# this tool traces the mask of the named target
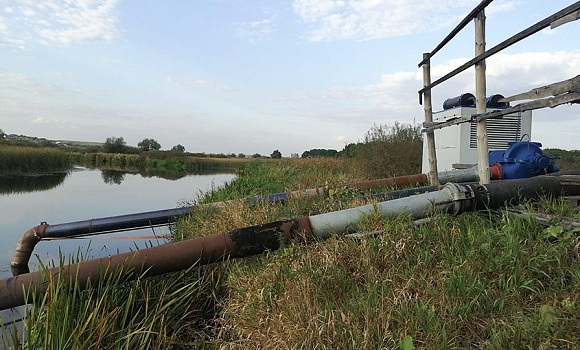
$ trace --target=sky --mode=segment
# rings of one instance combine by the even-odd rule
[[[277,149],[286,157],[315,148],[342,149],[346,144],[360,141],[373,126],[424,122],[424,113],[416,92],[422,88],[422,72],[418,65],[424,52],[430,52],[481,0],[191,0],[0,0],[0,128],[6,133],[69,140],[104,142],[108,136],[122,137],[132,147],[145,138],[154,138],[166,150],[180,143],[190,152],[268,154]],[[487,94],[511,95],[580,75],[580,20],[552,29],[546,29],[487,60]],[[570,0],[495,0],[486,10],[486,39],[487,49],[575,2]],[[580,105],[576,104],[533,112],[532,140],[551,148],[580,149]],[[474,57],[474,29],[473,22],[431,59],[433,80]],[[472,68],[433,89],[433,111],[441,110],[444,99],[475,91]]]

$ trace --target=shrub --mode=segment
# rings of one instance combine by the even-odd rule
[[[375,125],[367,132],[362,143],[350,147],[349,151],[356,162],[370,177],[388,177],[419,173],[421,170],[422,148],[422,141],[421,128],[419,124],[402,124],[395,122],[394,126],[379,125]]]

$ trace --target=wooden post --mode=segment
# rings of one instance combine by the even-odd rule
[[[477,120],[477,140],[478,162],[478,166],[479,184],[490,184],[490,176],[488,150],[488,139],[486,125],[486,119]],[[476,91],[476,111],[478,115],[486,112],[486,65],[485,60],[483,60],[475,65]],[[485,53],[485,11],[481,10],[475,18],[475,56]]]
[[[426,132],[426,140],[428,149],[429,169],[429,178],[432,186],[440,187],[440,183],[438,178],[437,161],[434,136],[434,132],[432,130]],[[429,89],[424,91],[424,95],[423,102],[425,114],[425,122],[430,123],[432,122],[432,109],[431,90]],[[424,52],[423,57],[424,62],[423,67],[423,81],[424,87],[431,84],[430,63],[429,54]]]

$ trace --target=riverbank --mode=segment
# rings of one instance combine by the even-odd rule
[[[217,170],[222,171],[227,170],[234,171],[250,159],[242,158],[224,158],[194,157],[183,154],[173,154],[169,152],[158,152],[138,154],[105,153],[101,152],[73,152],[56,148],[40,147],[28,147],[4,145],[0,145],[0,175],[29,174],[34,174],[66,171],[73,166],[82,166],[92,168],[107,169],[132,172],[149,173],[179,174],[183,176],[187,174],[206,172],[210,170]]]
[[[0,175],[32,173],[41,173],[62,171],[68,169],[73,165],[72,160],[69,154],[60,150],[51,148],[24,147],[5,145],[0,144]]]
[[[26,322],[29,341],[23,348],[176,348],[292,348],[351,349],[473,348],[488,349],[523,348],[576,348],[580,343],[580,273],[580,241],[575,233],[555,224],[546,229],[532,219],[515,218],[501,210],[496,212],[470,213],[455,217],[440,213],[421,226],[404,216],[385,220],[372,214],[356,227],[358,233],[376,233],[359,238],[336,236],[328,240],[307,244],[283,244],[280,250],[254,257],[221,263],[160,277],[127,282],[114,277],[90,291],[81,291],[74,284],[52,284],[49,300],[37,300]],[[256,161],[248,163],[228,185],[196,200],[204,203],[321,186],[332,186],[366,179],[365,173],[353,162],[343,159],[285,159],[276,161]],[[187,239],[259,224],[358,206],[369,202],[345,199],[364,194],[352,188],[340,187],[329,197],[291,199],[285,204],[235,202],[222,207],[196,211],[176,225],[174,232],[177,239]],[[538,209],[560,215],[579,218],[579,213],[556,201],[544,201]]]

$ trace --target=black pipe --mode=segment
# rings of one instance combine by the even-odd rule
[[[86,288],[87,281],[102,279],[117,268],[123,268],[126,278],[134,278],[140,275],[151,276],[184,269],[194,265],[207,264],[231,258],[237,258],[259,254],[265,251],[279,249],[281,240],[297,240],[307,238],[325,238],[337,233],[346,232],[334,228],[342,225],[347,230],[376,208],[381,212],[381,216],[386,217],[412,212],[418,217],[424,217],[438,208],[454,215],[470,210],[499,208],[506,205],[516,204],[523,200],[537,200],[545,196],[580,195],[580,176],[561,175],[563,176],[546,176],[517,180],[509,180],[480,186],[473,184],[462,185],[449,183],[442,190],[432,193],[426,193],[402,199],[378,203],[376,207],[367,205],[362,207],[265,224],[164,245],[65,266],[44,271],[24,274],[0,281],[0,310],[21,305],[33,294],[42,295],[46,292],[46,275],[56,278],[62,274],[73,281],[78,281],[80,288]]]
[[[551,197],[555,198],[565,195],[580,195],[580,186],[576,176],[571,176],[562,175],[558,176],[541,176],[525,179],[503,180],[484,185],[465,184],[470,187],[475,195],[475,209],[480,210],[517,205],[523,200],[530,200],[535,201],[544,198]]]

